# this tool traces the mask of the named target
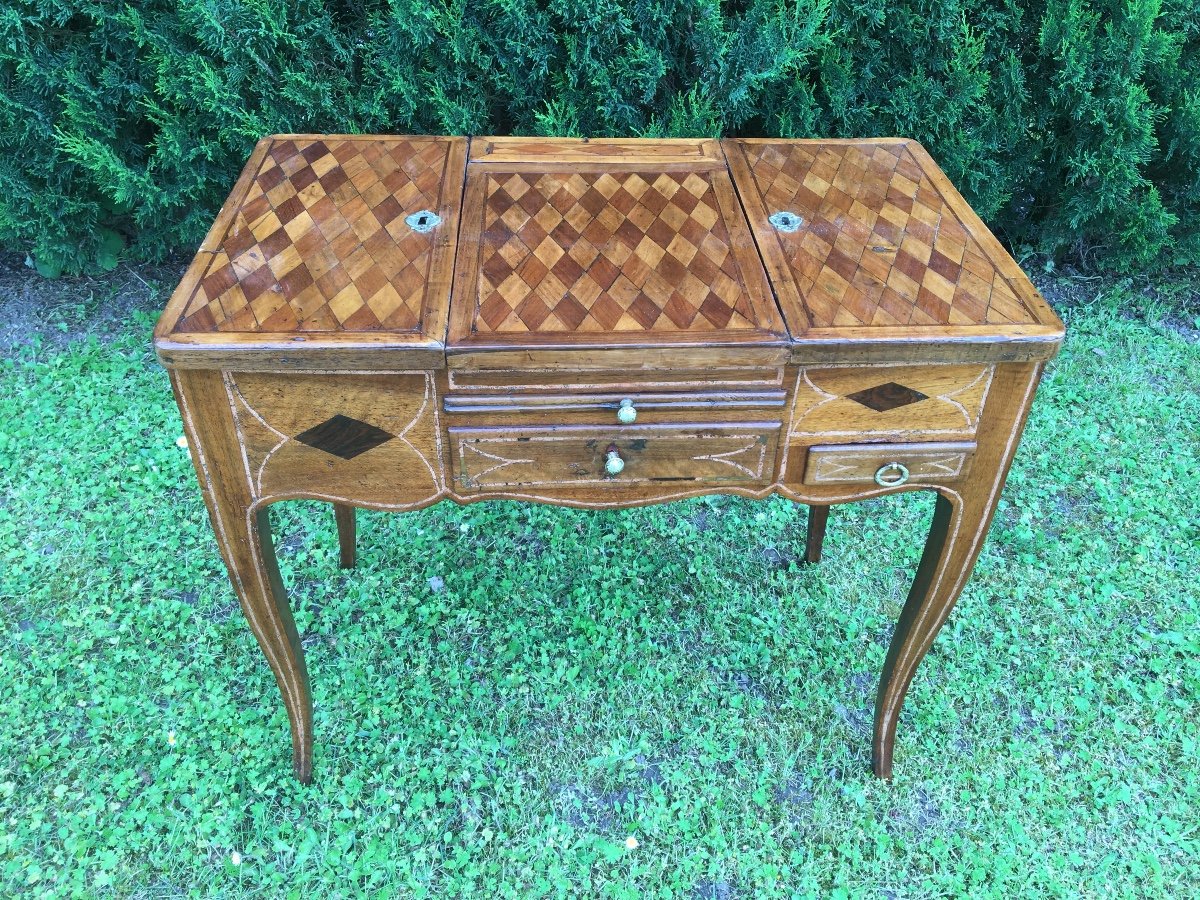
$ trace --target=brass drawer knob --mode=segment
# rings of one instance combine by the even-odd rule
[[[909,470],[902,464],[897,462],[891,462],[882,466],[876,471],[874,479],[877,484],[884,487],[890,487],[902,485],[908,481],[910,476]]]
[[[606,450],[605,471],[611,476],[615,476],[621,473],[625,466],[625,462],[621,457],[618,448],[614,445],[610,445]]]
[[[633,424],[637,418],[637,411],[631,399],[623,399],[620,403],[617,414],[618,421],[622,424]]]

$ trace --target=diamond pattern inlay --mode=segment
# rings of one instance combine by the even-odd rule
[[[824,143],[743,143],[753,178],[767,209],[795,211],[804,221],[792,234],[760,227],[780,242],[813,328],[874,326],[1024,324],[1036,321],[1006,276],[999,271],[903,143]]]
[[[437,207],[449,145],[445,141],[390,138],[375,140],[325,138],[274,141],[181,317],[178,332],[258,332],[419,331],[425,302],[427,274],[436,233],[421,233],[406,223],[405,214]]]
[[[295,436],[296,440],[309,446],[344,459],[349,460],[386,442],[394,437],[391,433],[365,422],[339,414]]]
[[[671,172],[510,173],[487,175],[475,332],[498,334],[540,333],[756,330],[759,326],[739,269],[709,173]]]
[[[893,382],[889,382],[848,394],[847,398],[878,412],[884,412],[928,399],[927,395],[906,386]]]

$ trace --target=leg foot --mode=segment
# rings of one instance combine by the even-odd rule
[[[333,503],[334,508],[340,551],[340,567],[345,569],[354,568],[356,564],[356,511],[354,507],[345,504]]]
[[[829,512],[829,505],[814,505],[809,507],[808,513],[805,556],[805,563],[814,564],[820,562]]]

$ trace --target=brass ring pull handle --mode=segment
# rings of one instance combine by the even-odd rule
[[[908,469],[902,464],[898,462],[890,462],[881,467],[876,471],[874,479],[877,484],[883,487],[891,487],[903,485],[909,480],[910,474]]]
[[[615,444],[610,444],[606,450],[605,469],[609,476],[615,476],[621,473],[625,466],[625,462],[621,457],[618,449]]]

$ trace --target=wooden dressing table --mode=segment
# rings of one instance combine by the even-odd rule
[[[714,493],[760,498],[777,493],[810,506],[806,559],[819,560],[828,505],[919,488],[937,493],[931,533],[882,669],[874,723],[873,771],[890,778],[897,715],[914,672],[955,602],[981,548],[1041,373],[1063,338],[1062,323],[921,147],[906,140],[589,140],[318,135],[281,135],[261,140],[155,330],[156,350],[170,374],[215,533],[245,615],[278,680],[291,721],[295,775],[307,783],[312,773],[312,709],[304,656],[275,561],[266,512],[279,499],[313,498],[334,503],[343,565],[354,565],[354,507],[408,511],[446,499],[464,503],[503,497],[591,508],[625,507]]]

